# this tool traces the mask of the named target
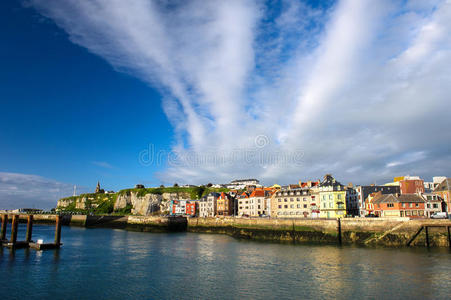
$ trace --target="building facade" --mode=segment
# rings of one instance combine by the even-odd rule
[[[245,193],[241,194],[238,200],[238,216],[260,216],[269,214],[270,206],[267,206],[268,202],[267,199],[271,197],[272,193],[268,191],[261,188],[256,188],[251,194]]]
[[[443,199],[444,205],[444,211],[451,213],[451,197],[450,199],[451,193],[451,178],[447,178],[441,182],[434,190],[433,193],[437,195]]]
[[[421,218],[425,218],[425,200],[420,196],[416,194],[389,194],[387,195],[381,195],[380,197],[373,199],[374,207],[374,214],[380,217],[400,217]]]
[[[426,202],[425,211],[425,216],[429,218],[430,218],[432,214],[439,212],[446,211],[445,208],[444,203],[441,197],[435,194],[431,193],[426,193],[421,195],[425,201]]]
[[[378,185],[358,186],[354,189],[356,189],[357,196],[358,206],[359,211],[358,214],[361,218],[371,213],[367,211],[366,208],[365,204],[367,199],[370,194],[379,192],[382,194],[393,194],[400,193],[400,187],[397,183],[397,185],[381,185],[383,186]]]
[[[275,217],[284,218],[307,218],[318,217],[318,214],[316,202],[316,195],[313,194],[311,189],[298,187],[299,188],[289,188],[277,191],[275,193],[271,200],[272,200],[272,209],[271,216]]]
[[[219,196],[216,201],[217,213],[218,216],[232,216],[235,214],[234,207],[234,201],[235,199],[230,195],[226,193],[222,192]]]
[[[213,192],[211,193],[210,193],[206,196],[202,197],[199,202],[199,216],[202,217],[212,217],[216,216],[217,212],[217,200],[221,194]]]
[[[344,186],[340,183],[330,174],[325,174],[323,181],[319,184],[318,189],[320,204],[320,218],[343,218],[346,214],[346,191]]]

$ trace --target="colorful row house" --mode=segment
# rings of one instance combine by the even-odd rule
[[[275,217],[284,218],[315,218],[319,217],[319,209],[317,205],[317,195],[314,194],[312,189],[305,187],[303,188],[299,187],[291,187],[275,192],[271,200],[272,203],[271,208],[271,216]]]
[[[444,211],[445,211],[449,214],[451,214],[451,178],[446,178],[434,189],[433,194],[438,195],[444,202]]]
[[[270,199],[273,193],[271,188],[255,188],[251,193],[245,192],[238,196],[237,201],[238,199],[238,216],[250,216],[254,217],[261,216],[266,216],[270,214]]]
[[[380,194],[371,200],[372,207],[374,208],[373,212],[376,216],[381,217],[400,217],[421,218],[425,217],[425,206],[426,202],[421,195],[413,194],[394,194],[382,195]]]
[[[170,205],[170,215],[175,216],[197,216],[198,214],[198,201],[196,200],[171,200]]]
[[[216,215],[219,216],[231,216],[235,215],[235,199],[229,194],[222,192],[219,196],[216,201],[216,205],[217,211]]]
[[[217,212],[217,200],[220,196],[221,194],[219,193],[213,192],[203,197],[199,200],[199,216],[202,217],[212,217],[216,216]]]
[[[346,216],[346,191],[344,186],[340,183],[330,174],[326,174],[323,180],[316,189],[319,195],[320,209],[320,218],[341,218]]]

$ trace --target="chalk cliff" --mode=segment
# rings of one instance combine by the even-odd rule
[[[63,198],[57,201],[57,209],[63,211],[104,214],[114,213],[140,215],[165,214],[169,213],[169,204],[171,200],[183,200],[198,199],[202,196],[211,192],[220,190],[202,187],[194,187],[184,188],[180,187],[127,189],[114,193],[107,194],[103,193],[84,194],[77,196]]]

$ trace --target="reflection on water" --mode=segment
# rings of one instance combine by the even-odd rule
[[[451,255],[447,249],[373,249],[346,247],[281,245],[238,240],[222,235],[180,233],[174,234],[155,234],[105,229],[91,229],[63,227],[62,236],[63,247],[59,250],[41,251],[22,249],[14,251],[0,248],[0,281],[8,283],[2,287],[1,294],[11,298],[42,298],[51,297],[69,299],[91,298],[112,299],[134,298],[181,299],[202,298],[206,299],[271,298],[289,299],[296,298],[336,298],[340,299],[359,298],[385,299],[414,298],[436,298],[448,299],[451,288],[451,282],[448,278],[451,271]],[[48,241],[53,239],[54,227],[35,225],[33,237]],[[20,231],[26,228],[20,224]]]

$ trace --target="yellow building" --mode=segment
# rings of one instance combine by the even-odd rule
[[[333,178],[333,176],[329,174],[326,174],[323,180],[316,190],[318,190],[320,207],[320,218],[340,218],[346,216],[346,191],[344,186]]]

